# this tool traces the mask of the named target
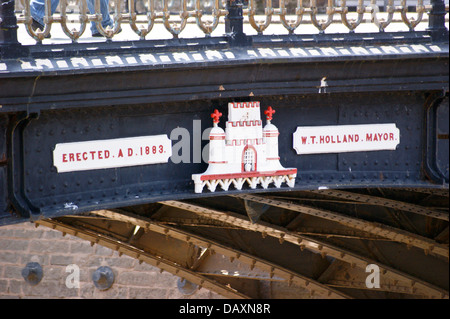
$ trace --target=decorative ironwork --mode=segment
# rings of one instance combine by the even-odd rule
[[[162,24],[165,28],[174,38],[178,38],[185,30],[188,24],[195,23],[206,37],[210,36],[229,13],[226,0],[144,0],[113,0],[109,1],[110,12],[114,12],[113,16],[114,26],[105,28],[101,25],[102,17],[100,10],[100,0],[61,0],[56,12],[52,14],[51,9],[51,0],[45,0],[45,12],[43,29],[33,27],[33,21],[30,11],[30,0],[16,0],[16,13],[18,17],[18,23],[24,24],[29,35],[39,43],[49,36],[53,24],[59,24],[68,38],[75,42],[85,33],[86,25],[90,22],[94,22],[100,34],[108,39],[112,38],[121,31],[121,25],[127,22],[142,41],[147,38],[156,24]],[[378,0],[249,0],[242,3],[243,20],[244,26],[253,29],[260,35],[273,25],[281,25],[277,32],[282,33],[284,28],[289,34],[297,33],[301,34],[305,32],[305,27],[313,25],[321,34],[330,29],[331,24],[343,24],[351,34],[363,24],[374,24],[381,33],[394,23],[405,24],[410,31],[414,31],[419,24],[426,21],[431,13],[434,4],[427,0],[385,0],[381,7]],[[95,12],[88,12],[87,1],[94,1]],[[448,15],[449,8],[448,4],[443,3],[444,15]]]

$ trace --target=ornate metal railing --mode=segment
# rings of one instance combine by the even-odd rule
[[[334,33],[336,29],[334,25],[338,24],[350,33],[357,32],[364,25],[370,25],[380,32],[386,31],[392,25],[400,26],[409,31],[414,31],[421,24],[428,28],[435,23],[437,11],[440,21],[444,17],[448,20],[448,0],[246,0],[60,0],[58,6],[53,13],[51,9],[53,0],[39,0],[45,3],[43,22],[40,26],[34,22],[29,3],[36,0],[16,0],[15,11],[18,22],[36,42],[41,42],[50,36],[50,31],[55,24],[60,24],[64,34],[75,43],[84,35],[89,36],[86,30],[90,23],[94,23],[100,35],[109,40],[121,31],[123,25],[128,24],[140,40],[149,39],[156,24],[161,25],[175,38],[185,31],[188,24],[196,23],[201,33],[208,37],[216,30],[221,23],[225,22],[225,32],[233,31],[227,24],[227,17],[236,16],[243,21],[243,25],[258,34],[269,33],[301,34],[312,27],[318,33],[329,32]],[[103,18],[100,5],[105,1],[108,5],[113,24],[106,27],[102,25]],[[232,17],[228,22],[234,24]],[[278,28],[270,30],[274,25]]]

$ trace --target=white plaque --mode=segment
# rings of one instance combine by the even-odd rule
[[[54,165],[57,169],[58,173],[67,172],[122,167],[144,165],[162,163],[167,163],[169,158],[172,154],[171,141],[167,135],[156,135],[152,136],[147,136],[101,140],[78,142],[56,144],[53,154]]]
[[[298,127],[293,134],[293,147],[298,154],[312,154],[329,153],[352,152],[367,151],[390,150],[395,150],[400,141],[400,131],[393,122],[388,124],[372,124],[350,125],[324,126],[314,126]]]

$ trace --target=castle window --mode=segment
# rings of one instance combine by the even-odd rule
[[[256,153],[254,148],[247,147],[244,149],[243,160],[243,170],[246,172],[255,171],[256,169]]]

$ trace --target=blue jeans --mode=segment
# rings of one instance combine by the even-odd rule
[[[45,14],[45,0],[31,0],[30,5],[30,9],[32,18],[42,25],[44,25],[43,18]],[[104,29],[109,25],[112,29],[114,24],[110,16],[109,11],[109,0],[100,0],[100,9],[102,17],[101,24]],[[87,5],[89,10],[91,14],[95,14],[95,0],[87,0]],[[56,10],[60,0],[51,0],[51,13],[53,14]],[[92,34],[100,33],[99,32],[96,27],[95,22],[91,22],[91,30]]]

